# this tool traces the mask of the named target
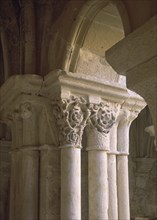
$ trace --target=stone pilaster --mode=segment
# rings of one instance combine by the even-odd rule
[[[24,219],[24,220],[28,219],[32,220],[38,218],[38,181],[39,169],[38,171],[39,165],[39,155],[35,145],[36,139],[35,135],[36,129],[35,127],[36,123],[36,118],[34,112],[33,106],[30,102],[25,102],[20,104],[11,112],[10,116],[12,131],[12,141],[13,139],[11,153],[11,178],[10,201],[10,219]]]

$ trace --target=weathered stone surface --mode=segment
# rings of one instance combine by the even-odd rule
[[[51,219],[53,220],[60,219],[60,206],[61,182],[60,173],[61,175],[60,166],[60,152],[59,150],[55,150],[49,149],[50,150],[44,149],[46,150],[43,149],[40,154],[40,204],[40,219],[48,220]]]
[[[129,164],[129,168],[130,196],[130,200],[131,216],[134,220],[135,217],[143,219],[147,218],[152,219],[157,219],[157,182],[156,183],[157,175],[156,169],[157,163],[157,154],[155,150],[154,142],[154,138],[149,136],[145,131],[145,127],[151,124],[152,122],[148,108],[145,108],[139,115],[139,116],[133,123],[131,127],[130,136],[130,149]]]

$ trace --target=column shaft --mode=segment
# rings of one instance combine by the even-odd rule
[[[130,220],[130,213],[129,196],[129,189],[128,172],[128,156],[125,155],[121,156],[119,155],[117,158],[117,169],[118,177],[117,175],[118,191],[118,219],[121,220]]]
[[[107,172],[107,156],[106,151],[99,151],[93,150],[95,151],[89,151],[88,154],[88,172],[89,192],[89,219],[92,220],[107,220],[108,218],[108,191]]]
[[[17,215],[17,211],[16,204],[18,204],[16,200],[18,197],[17,193],[18,189],[17,191],[18,183],[17,185],[18,175],[18,152],[14,152],[16,153],[11,153],[11,168],[10,185],[10,192],[9,209],[9,219],[12,220],[16,220],[17,218],[16,213]]]
[[[39,162],[38,151],[28,150],[22,150],[24,151],[13,152],[12,158],[11,173],[11,188],[10,209],[10,220],[21,220],[19,219],[26,220],[33,220],[38,219],[38,168]]]
[[[60,151],[51,149],[52,150],[41,150],[40,153],[40,220],[53,220],[60,219]]]
[[[114,220],[118,219],[118,213],[117,188],[117,169],[116,160],[117,142],[117,124],[114,124],[110,132],[110,152],[108,155],[108,180],[109,198],[109,204],[108,215],[109,219],[113,219]]]
[[[39,173],[38,169],[39,163],[39,155],[38,151],[29,151],[29,150],[26,152],[22,152],[21,159],[21,164],[20,182],[20,189],[21,189],[20,193],[21,211],[21,215],[20,219],[25,220],[33,220],[38,219],[38,181]]]
[[[117,177],[116,160],[116,156],[111,154],[109,154],[108,157],[108,180],[109,196],[109,208],[108,212],[109,220],[112,219],[116,220],[117,218],[118,220],[118,213],[117,190]]]
[[[61,151],[61,219],[64,220],[80,220],[81,218],[81,150],[77,148],[62,148]]]
[[[128,163],[129,143],[129,130],[131,122],[129,121],[130,113],[128,110],[124,115],[124,113],[123,111],[122,117],[120,121],[118,126],[117,141],[117,148],[119,152],[119,155],[117,155],[117,173],[118,193],[118,219],[121,220],[125,219],[126,220],[130,220],[130,209],[129,190],[129,183],[128,178],[129,180],[128,173]]]

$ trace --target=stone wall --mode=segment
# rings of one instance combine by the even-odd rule
[[[147,126],[151,124],[151,120],[150,115],[148,108],[145,108],[140,114],[138,118],[133,122],[130,132],[130,151],[129,164],[130,186],[130,198],[131,216],[133,220],[136,217],[148,217],[148,219],[157,219],[157,153],[155,150],[154,142],[154,138],[149,136],[144,130]]]

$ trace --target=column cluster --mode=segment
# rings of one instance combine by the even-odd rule
[[[55,115],[58,132],[59,145],[61,149],[61,219],[68,219],[72,220],[77,219],[81,219],[81,150],[82,146],[81,143],[84,130],[86,130],[87,138],[87,144],[86,149],[88,152],[88,196],[89,216],[89,220],[98,219],[102,220],[113,219],[130,219],[129,196],[128,169],[129,141],[129,128],[132,121],[137,117],[139,110],[128,108],[117,103],[111,102],[105,100],[97,104],[87,102],[84,98],[71,96],[71,98],[60,100],[53,105],[53,114]]]
[[[10,208],[10,220],[24,219],[57,220],[55,219],[67,220],[81,220],[81,168],[81,160],[82,138],[85,131],[88,140],[85,148],[88,154],[88,216],[89,220],[130,219],[129,204],[128,169],[129,139],[129,127],[132,121],[145,106],[144,100],[136,94],[130,92],[124,87],[107,83],[102,83],[99,78],[93,82],[90,77],[83,78],[82,75],[67,73],[60,70],[56,70],[48,75],[44,80],[32,76],[13,78],[4,85],[0,91],[2,97],[0,109],[1,117],[3,121],[8,120],[12,128],[12,140],[11,183]],[[8,88],[12,89],[11,97],[8,100],[9,95]],[[19,86],[25,81],[24,87]],[[11,87],[14,82],[17,86]]]
[[[42,97],[33,97],[26,95],[20,100],[16,100],[14,107],[5,113],[4,119],[7,124],[11,127],[12,133],[11,161],[10,195],[10,205],[9,214],[11,220],[24,219],[22,220],[47,219],[58,219],[60,215],[60,210],[58,205],[59,201],[60,177],[60,173],[59,172],[60,168],[58,165],[60,162],[60,154],[57,143],[57,136],[55,139],[53,129],[54,129],[51,104],[46,102]],[[56,202],[54,204],[54,199],[55,195],[58,198],[55,198]]]

